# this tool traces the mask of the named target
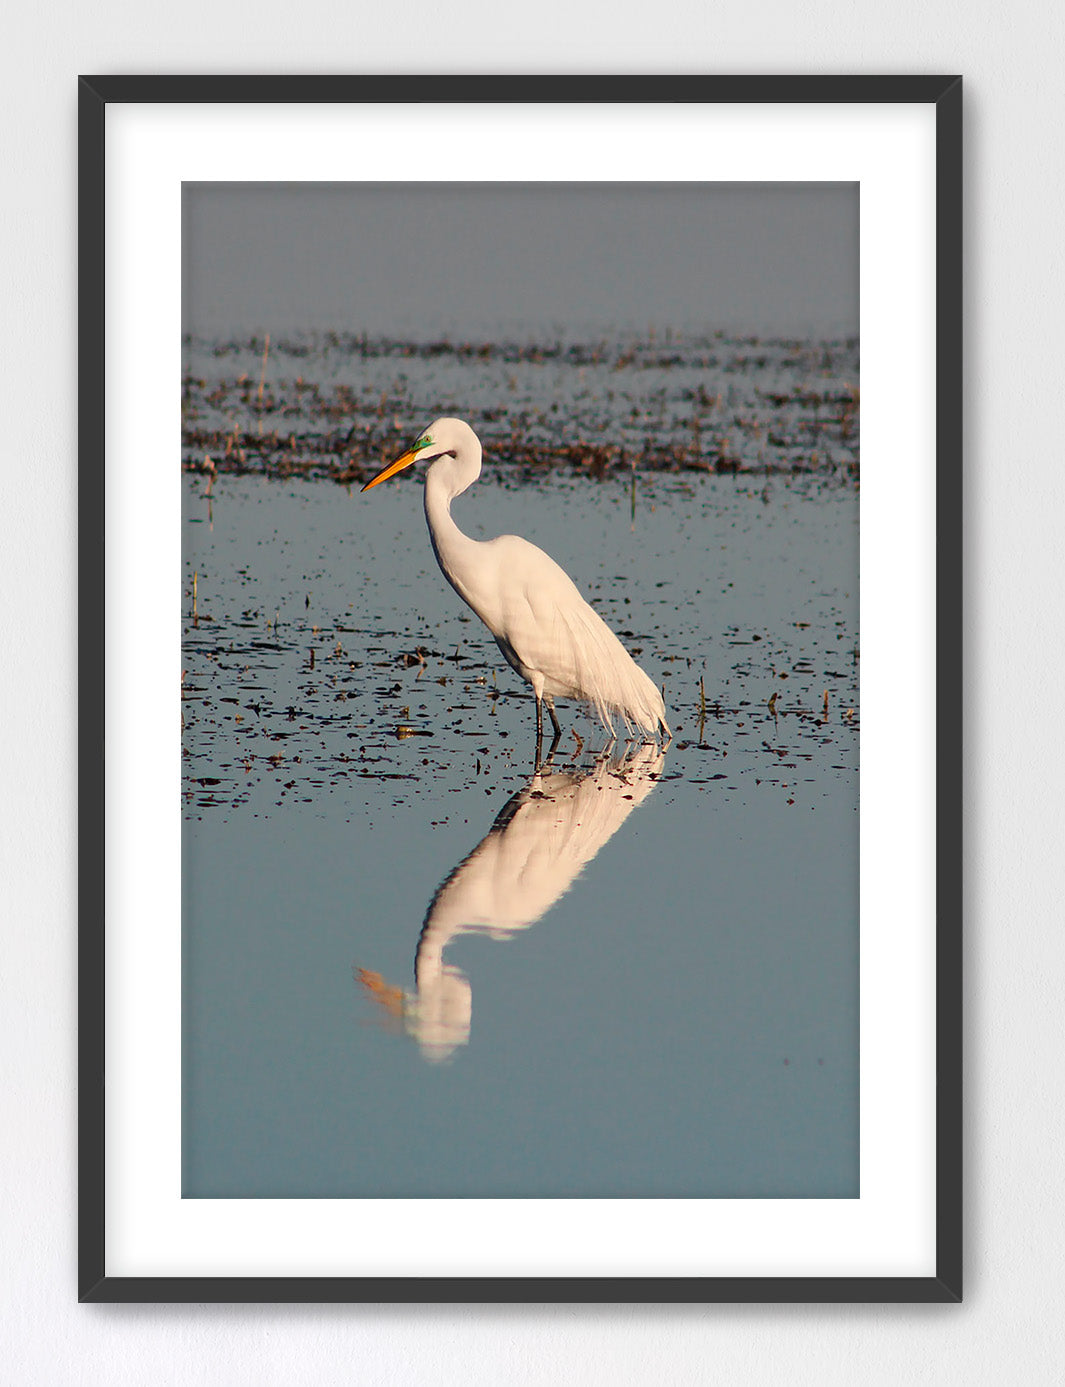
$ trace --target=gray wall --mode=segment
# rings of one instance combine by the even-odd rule
[[[299,6],[192,0],[178,11],[104,0],[95,6],[18,7],[7,18],[8,75],[3,87],[2,370],[6,402],[2,633],[5,770],[0,843],[9,890],[0,981],[0,1349],[5,1379],[26,1384],[445,1382],[700,1382],[818,1384],[1057,1382],[1062,1360],[1061,1025],[1065,952],[1061,928],[1062,752],[1056,700],[1065,677],[1060,645],[1060,369],[1054,347],[1062,318],[1060,84],[1063,12],[1049,0],[1011,9],[991,0],[900,0],[893,4],[680,1],[651,7],[544,0],[537,6],[346,5],[317,0]],[[968,932],[967,1302],[963,1308],[396,1309],[76,1307],[74,1270],[75,680],[75,72],[302,71],[962,71],[967,79],[968,355],[966,783]]]

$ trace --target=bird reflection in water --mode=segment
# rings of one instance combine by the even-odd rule
[[[439,1063],[469,1041],[472,1009],[471,985],[461,969],[444,961],[444,950],[457,936],[478,934],[502,941],[535,924],[569,888],[576,878],[651,791],[661,771],[665,753],[653,744],[644,744],[622,758],[600,757],[591,769],[571,772],[551,771],[549,759],[504,807],[487,835],[441,884],[431,902],[420,933],[415,960],[415,990],[411,993],[385,983],[381,975],[359,967],[354,974],[367,993],[416,1040],[425,1059]]]

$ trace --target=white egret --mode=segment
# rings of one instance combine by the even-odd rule
[[[460,530],[449,512],[452,500],[468,489],[481,473],[482,447],[475,433],[463,420],[445,417],[434,421],[408,450],[361,488],[366,491],[422,459],[430,463],[424,482],[424,507],[434,553],[447,581],[490,630],[507,662],[533,689],[536,705],[538,749],[542,739],[542,706],[546,704],[557,742],[561,729],[553,707],[555,697],[576,698],[591,706],[612,734],[611,714],[619,714],[628,729],[637,728],[654,739],[659,732],[670,738],[662,695],[603,620],[583,598],[565,571],[542,550],[517,535],[504,535],[485,542],[474,541]]]

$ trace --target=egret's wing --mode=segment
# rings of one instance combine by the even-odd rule
[[[544,619],[550,621],[553,650],[565,653],[561,657],[565,680],[571,682],[578,695],[589,703],[606,726],[611,727],[611,713],[620,714],[627,727],[634,724],[652,732],[656,731],[660,719],[664,721],[664,704],[659,692],[604,620],[572,586],[571,598],[555,602]],[[536,597],[533,602],[543,606],[543,597]]]
[[[649,677],[637,666],[616,635],[582,596],[565,571],[540,549],[517,537],[507,536],[498,541],[502,563],[503,637],[525,668],[543,673],[550,691],[587,700],[607,727],[611,727],[610,713],[619,713],[628,725],[635,724],[653,732],[664,719],[664,702]]]

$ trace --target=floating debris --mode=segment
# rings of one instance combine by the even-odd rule
[[[636,519],[636,474],[696,472],[728,477],[823,475],[857,483],[860,471],[858,344],[855,338],[820,343],[676,334],[667,353],[652,338],[620,337],[614,342],[431,342],[333,334],[221,343],[185,338],[182,389],[182,464],[187,471],[210,474],[209,491],[219,473],[327,479],[349,488],[364,482],[407,445],[412,422],[431,412],[422,386],[427,374],[477,367],[477,398],[497,402],[479,410],[474,425],[484,445],[486,474],[504,482],[537,480],[554,471],[601,481],[618,475],[628,484],[632,527]],[[472,404],[442,395],[439,404],[468,413]],[[267,387],[267,358],[274,378]]]

